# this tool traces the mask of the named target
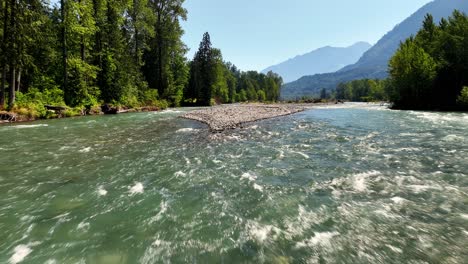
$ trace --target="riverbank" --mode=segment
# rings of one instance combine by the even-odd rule
[[[246,123],[283,116],[294,114],[310,109],[314,104],[270,104],[266,105],[262,104],[235,104],[233,105],[223,105],[192,111],[181,116],[181,118],[195,120],[207,124],[211,132],[220,132],[229,129],[233,129]]]
[[[45,118],[37,117],[26,114],[19,113],[12,111],[0,111],[0,125],[3,124],[25,122],[31,122],[40,120],[53,119],[57,119],[73,117],[86,116],[91,116],[111,114],[133,113],[142,112],[155,112],[167,109],[155,106],[149,106],[133,108],[129,108],[111,107],[105,105],[100,108],[99,107],[91,109],[90,111],[83,110],[70,115],[66,112],[66,108],[62,109],[57,108],[56,110],[47,110],[51,113]]]

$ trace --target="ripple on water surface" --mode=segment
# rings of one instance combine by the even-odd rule
[[[352,263],[463,263],[467,259],[468,233],[468,162],[466,158],[468,122],[468,114],[403,111],[391,111],[377,105],[351,104],[342,106],[328,106],[286,117],[272,119],[246,125],[243,129],[212,135],[205,125],[176,117],[188,110],[179,109],[160,112],[44,121],[39,124],[4,125],[0,126],[0,186],[0,263]]]

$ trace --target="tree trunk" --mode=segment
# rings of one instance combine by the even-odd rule
[[[1,46],[2,54],[0,54],[0,61],[2,64],[2,80],[0,88],[0,110],[4,109],[5,103],[5,89],[6,83],[7,65],[6,61],[7,61],[6,55],[7,39],[6,37],[8,28],[7,26],[8,20],[8,1],[4,0],[4,6],[2,6],[3,10],[3,32]]]
[[[9,109],[13,108],[15,100],[15,96],[16,78],[16,70],[14,65],[12,65],[11,68],[11,78],[10,83],[9,96],[8,107]]]
[[[138,15],[139,5],[138,0],[133,0],[133,9],[134,7],[133,14],[133,22],[135,34],[135,61],[138,68],[140,64],[139,53],[139,38],[138,40],[139,34],[137,24]]]
[[[16,4],[16,0],[11,0],[10,5],[10,23],[7,34],[6,38],[10,38],[7,49],[9,53],[8,59],[10,64],[11,77],[10,81],[9,94],[8,108],[10,109],[13,107],[15,99],[15,87],[16,89],[15,83],[16,79],[15,72],[15,65],[17,57],[15,43],[16,39],[15,37],[16,31],[15,33]]]
[[[160,4],[157,16],[157,32],[158,54],[158,66],[157,68],[158,82],[157,86],[160,91],[160,95],[164,96],[165,89],[163,81],[163,75],[162,70],[163,64],[162,51],[163,47],[162,24],[162,17],[165,5],[164,6],[164,2]]]
[[[85,51],[84,36],[82,35],[80,39],[80,51],[81,59],[84,63],[85,59]],[[80,18],[80,22],[81,26],[83,26],[82,19],[83,18]],[[82,1],[80,0],[79,1],[80,7],[81,9],[81,5]]]
[[[61,36],[62,51],[63,81],[63,90],[66,91],[67,89],[68,82],[67,73],[67,48],[66,37],[66,33],[65,18],[66,20],[65,0],[60,0],[61,8],[61,17],[62,21]]]
[[[6,84],[7,70],[7,66],[5,65],[3,66],[2,75],[2,80],[0,88],[0,110],[3,110],[5,105],[5,88]]]
[[[21,80],[21,76],[22,70],[20,66],[18,69],[18,72],[16,84],[16,92],[20,92]]]
[[[93,59],[98,66],[98,67],[102,69],[102,51],[101,34],[100,30],[98,30],[95,35],[95,44],[93,48],[93,54],[98,54],[97,55],[93,55]],[[98,11],[100,7],[98,2],[97,0],[93,0],[94,16],[96,23],[96,28],[101,28],[102,24],[101,26],[99,15],[100,15]]]

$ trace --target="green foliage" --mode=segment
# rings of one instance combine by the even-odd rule
[[[457,103],[462,107],[468,107],[468,88],[466,85],[462,90],[460,94],[457,99]]]
[[[342,83],[338,85],[335,91],[335,98],[341,100],[345,100],[357,102],[363,102],[386,101],[387,99],[385,90],[388,85],[388,81],[384,80],[376,80],[364,79],[362,80],[357,80],[346,83]]]
[[[390,61],[390,84],[388,94],[395,108],[406,109],[453,109],[461,107],[458,97],[462,92],[462,87],[468,85],[468,52],[466,48],[468,44],[468,16],[455,10],[451,17],[447,20],[443,19],[438,26],[434,24],[432,16],[426,16],[423,26],[416,36],[405,41]]]
[[[76,58],[68,59],[69,74],[68,78],[69,82],[66,90],[65,91],[65,102],[69,105],[74,107],[75,106],[93,105],[97,103],[97,99],[95,99],[99,97],[99,89],[93,85],[97,75],[98,68],[95,66],[86,63],[81,60]]]
[[[145,105],[155,105],[159,100],[158,90],[154,89],[149,89],[143,93],[142,103],[143,101]]]
[[[46,110],[45,105],[64,106],[65,104],[63,100],[63,91],[57,88],[48,89],[42,92],[36,88],[32,88],[26,93],[17,92],[17,97],[12,111],[16,112],[22,115],[28,116],[30,118],[49,118],[54,117],[50,112]]]
[[[416,43],[412,38],[403,43],[400,47],[396,54],[392,58],[389,63],[391,79],[391,85],[394,89],[390,94],[390,100],[394,103],[396,107],[404,108],[408,107],[427,108],[429,103],[428,98],[430,98],[433,89],[433,85],[436,75],[436,69],[437,65],[434,59],[420,47]]]
[[[266,99],[266,93],[262,90],[258,90],[257,95],[258,96],[257,100],[261,102],[262,102],[266,101],[267,97]]]

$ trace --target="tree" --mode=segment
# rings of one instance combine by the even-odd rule
[[[187,95],[192,96],[191,98],[195,99],[196,103],[200,105],[210,105],[212,96],[212,88],[215,83],[216,79],[215,72],[216,66],[216,62],[214,56],[209,33],[208,32],[204,34],[203,38],[191,64],[190,78],[188,88]]]
[[[325,88],[322,88],[321,91],[320,98],[323,99],[327,99],[328,97],[328,96],[327,92]]]
[[[420,30],[415,37],[410,38],[401,44],[399,49],[390,61],[390,76],[389,95],[396,108],[427,109],[450,109],[461,108],[457,103],[457,99],[462,91],[462,87],[468,85],[468,78],[466,74],[468,70],[468,52],[466,48],[468,44],[468,16],[455,10],[450,18],[441,20],[437,27],[431,15],[427,15]]]
[[[183,32],[179,22],[180,19],[186,20],[187,12],[182,6],[184,0],[150,0],[149,5],[156,17],[154,24],[154,35],[148,40],[148,49],[146,49],[143,56],[144,64],[143,71],[150,88],[159,90],[159,94],[166,96],[172,96],[167,93],[168,89],[172,91],[174,73],[171,66],[180,61],[184,56],[187,50],[181,39]]]
[[[422,48],[417,45],[413,38],[410,38],[403,43],[389,63],[389,68],[393,90],[389,98],[394,102],[395,106],[401,108],[416,108],[425,109],[429,107],[428,99],[431,98],[431,94],[434,80],[436,76],[437,70],[436,72],[437,65],[434,59]]]

